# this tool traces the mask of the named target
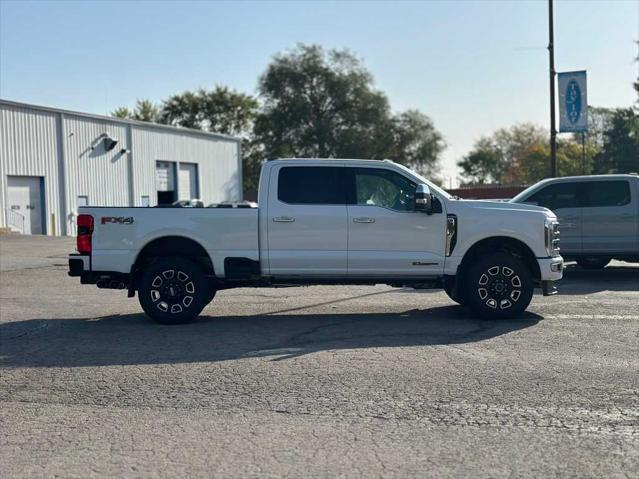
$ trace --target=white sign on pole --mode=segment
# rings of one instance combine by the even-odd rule
[[[558,73],[559,105],[560,121],[559,132],[584,132],[588,130],[587,92],[587,75],[586,71],[576,71],[570,72]]]

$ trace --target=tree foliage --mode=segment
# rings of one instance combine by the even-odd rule
[[[149,100],[145,99],[138,99],[135,106],[132,110],[127,107],[120,107],[113,111],[111,115],[119,118],[132,119],[140,121],[156,122],[160,122],[160,111],[159,107]]]
[[[344,50],[326,50],[316,45],[299,45],[296,49],[276,56],[260,79],[259,90],[263,105],[256,121],[255,134],[268,157],[315,157],[368,158],[377,159],[388,158],[430,173],[437,173],[439,156],[444,147],[443,139],[427,116],[414,109],[392,116],[387,97],[374,88],[372,76],[354,55]]]
[[[386,96],[373,89],[371,76],[354,56],[347,52],[332,50],[327,52],[321,47],[300,45],[295,50],[275,56],[259,81],[259,91],[264,105],[256,123],[256,135],[263,142],[268,157],[348,157],[380,158],[385,152],[383,146],[390,141],[390,110]]]
[[[136,119],[239,136],[242,140],[244,190],[247,197],[255,198],[260,168],[264,157],[326,157],[391,159],[410,166],[432,178],[439,172],[439,158],[445,146],[443,139],[430,118],[414,109],[393,116],[386,96],[374,88],[372,75],[352,53],[344,50],[326,50],[316,45],[298,45],[294,50],[274,56],[258,83],[259,99],[221,86],[208,90],[187,91],[170,97],[157,106],[147,100],[139,100],[133,110],[123,107],[112,112],[114,116]]]
[[[615,111],[610,120],[610,126],[604,131],[602,148],[595,158],[594,173],[620,173],[639,172],[639,116],[637,112],[631,108],[626,109],[619,109]]]
[[[482,138],[476,142],[472,151],[457,164],[462,169],[462,177],[465,182],[476,183],[532,184],[547,176],[550,154],[549,142],[546,131],[540,127],[530,124],[521,124],[505,129],[500,129],[490,136]],[[586,142],[584,148],[575,138],[557,139],[557,172],[559,176],[592,174],[598,149],[595,139]]]
[[[172,96],[164,101],[160,115],[160,121],[165,124],[176,126],[199,129],[214,132],[242,137],[246,137],[250,134],[257,111],[258,103],[256,99],[249,95],[235,91],[223,86],[217,86],[212,90],[201,89],[195,92],[186,92]]]

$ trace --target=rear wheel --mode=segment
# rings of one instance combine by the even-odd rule
[[[497,319],[513,317],[523,312],[527,307],[532,299],[534,287],[530,271],[520,259],[508,253],[500,252],[479,257],[468,269],[465,281],[465,297],[468,306],[484,318]]]
[[[148,265],[144,270],[139,285],[139,301],[146,314],[157,322],[164,324],[183,324],[191,321],[197,317],[202,310],[211,300],[215,293],[211,289],[207,278],[198,265],[186,258],[174,257],[161,259]]]
[[[589,270],[597,269],[601,269],[608,265],[611,259],[607,257],[587,257],[583,258],[576,259],[579,266],[585,269],[591,269]]]

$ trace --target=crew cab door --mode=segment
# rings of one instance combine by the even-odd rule
[[[585,194],[585,203],[583,211],[583,253],[606,253],[610,252],[637,253],[637,239],[639,234],[638,207],[638,201],[629,181],[621,179],[593,181],[584,182],[582,186]]]
[[[346,275],[347,266],[347,216],[345,193],[339,173],[340,167],[324,166],[278,165],[271,170],[267,212],[267,230],[269,268],[270,274],[276,276],[330,277]]]
[[[357,277],[426,276],[442,274],[445,260],[446,216],[445,211],[429,215],[414,210],[416,183],[394,170],[374,167],[344,168],[348,170],[349,186],[348,223],[348,275]]]

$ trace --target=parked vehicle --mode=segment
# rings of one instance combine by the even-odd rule
[[[558,217],[561,229],[561,253],[565,260],[576,260],[579,265],[587,269],[597,269],[605,267],[612,259],[628,261],[639,261],[639,177],[635,175],[600,175],[557,178],[544,180],[528,188],[510,201],[514,203],[539,205],[552,210]]]
[[[78,218],[77,254],[69,255],[69,275],[80,277],[83,284],[96,284],[101,288],[127,288],[131,298],[137,290],[140,304],[147,314],[160,323],[183,323],[194,319],[219,290],[236,287],[323,284],[387,284],[398,287],[443,288],[454,301],[469,307],[482,317],[499,318],[514,316],[525,310],[531,300],[534,287],[541,287],[545,296],[556,292],[553,283],[562,277],[563,260],[558,251],[558,225],[555,214],[545,208],[518,204],[457,200],[421,176],[392,161],[291,159],[266,162],[261,171],[257,208],[214,208],[166,209],[85,207]]]
[[[169,204],[161,204],[157,206],[163,208],[204,208],[204,203],[199,199],[192,199],[188,200],[179,200]]]

